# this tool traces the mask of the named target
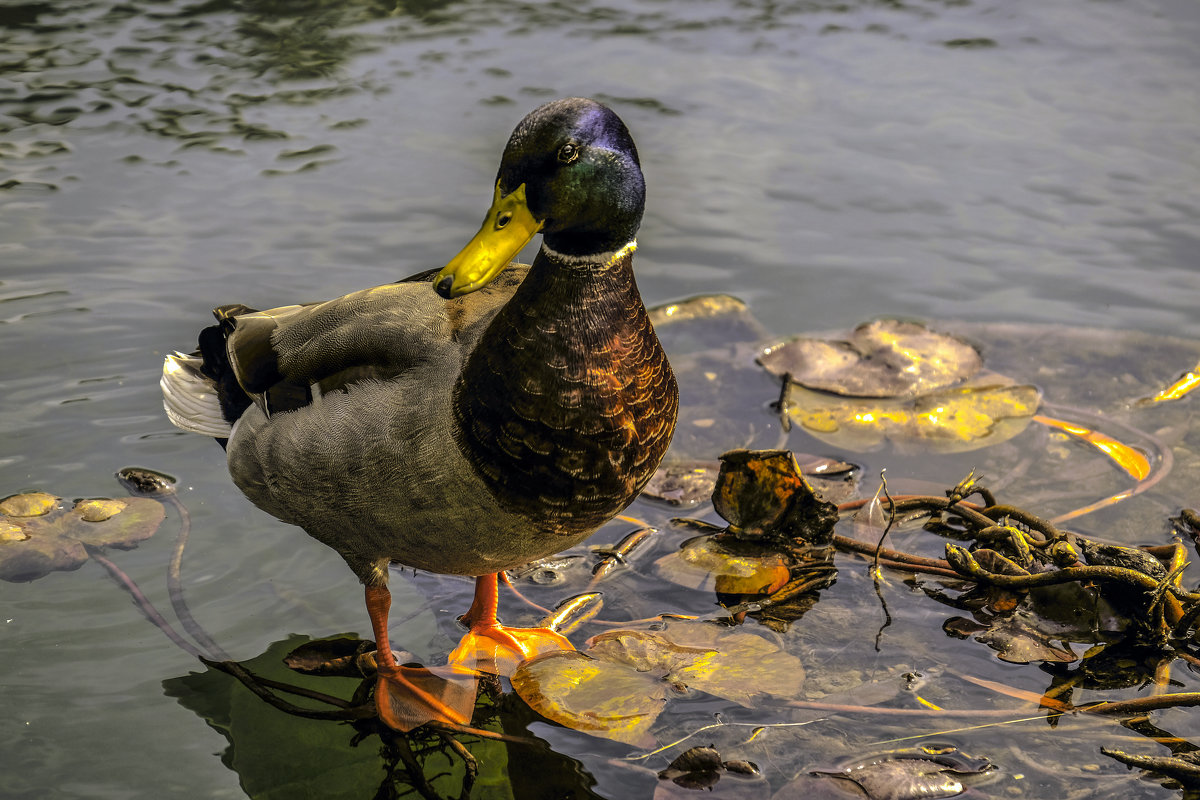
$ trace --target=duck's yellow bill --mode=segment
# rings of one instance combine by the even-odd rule
[[[491,281],[506,268],[523,248],[541,229],[544,223],[535,219],[528,208],[526,200],[526,186],[523,182],[517,189],[502,197],[498,181],[492,204],[479,231],[461,252],[444,267],[434,280],[435,290],[445,298],[457,297],[478,290]]]

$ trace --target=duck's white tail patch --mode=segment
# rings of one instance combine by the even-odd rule
[[[218,438],[228,438],[232,426],[224,419],[214,384],[199,371],[203,360],[197,356],[176,353],[166,357],[160,382],[164,401],[164,408],[171,423],[182,430]]]

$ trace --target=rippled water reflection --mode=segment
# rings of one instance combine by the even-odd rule
[[[113,470],[134,462],[182,474],[197,528],[187,566],[195,612],[231,651],[250,656],[289,633],[362,629],[354,580],[325,549],[253,511],[228,485],[217,447],[173,431],[161,415],[156,383],[162,353],[185,346],[216,303],[271,304],[330,296],[442,264],[474,230],[489,197],[499,152],[516,119],[546,98],[581,93],[610,102],[631,127],[645,164],[650,196],[639,252],[640,283],[651,302],[716,290],[736,293],[775,334],[846,326],[876,315],[1075,323],[1199,337],[1196,252],[1200,243],[1200,8],[1188,0],[1016,4],[1002,0],[771,3],[671,0],[553,3],[415,2],[9,2],[0,7],[0,424],[0,494],[41,487],[70,497],[111,493]],[[9,710],[0,743],[24,768],[4,789],[13,796],[238,796],[237,780],[211,755],[223,742],[162,693],[160,681],[194,666],[166,647],[97,570],[88,569],[26,585],[0,585]],[[166,539],[126,555],[123,563],[147,587],[160,587]],[[444,643],[432,608],[406,623],[406,644],[436,653]]]

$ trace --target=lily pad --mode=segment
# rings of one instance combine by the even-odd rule
[[[648,733],[667,702],[672,687],[652,677],[620,665],[596,659],[577,651],[563,651],[548,654],[523,662],[511,677],[514,690],[531,707],[543,716],[566,727],[639,747],[653,746],[654,740]]]
[[[698,536],[685,541],[677,552],[669,553],[658,560],[655,565],[656,571],[660,576],[678,585],[696,589],[735,595],[766,596],[780,589],[790,578],[789,560],[775,548],[761,543],[743,541],[723,536]]]
[[[667,462],[661,465],[643,490],[643,496],[664,502],[677,507],[690,508],[709,501],[717,478],[719,467],[716,462],[708,461]]]
[[[816,769],[780,789],[771,800],[799,800],[803,798],[858,797],[873,800],[932,800],[960,795],[970,786],[986,782],[995,776],[997,769],[988,759],[970,757],[951,745],[929,744],[914,748],[890,751],[844,759],[832,767]],[[831,781],[846,785],[850,794],[835,793],[826,785]]]
[[[649,732],[669,699],[692,689],[719,696],[749,708],[762,696],[795,697],[805,681],[801,661],[758,635],[705,623],[672,622],[664,631],[629,630],[613,631],[595,637],[587,652],[566,651],[546,654],[522,663],[512,677],[513,688],[537,713],[567,727],[636,746],[649,747],[655,742]]]
[[[0,502],[0,579],[12,582],[32,581],[53,571],[78,569],[88,559],[87,546],[129,549],[155,532],[165,517],[164,507],[156,500],[138,497],[120,499],[100,498],[80,500],[68,509],[58,497],[40,491],[11,496]]]
[[[854,330],[847,341],[801,337],[765,349],[758,358],[759,363],[771,373],[806,387],[845,396],[883,398],[910,398],[965,381],[975,375],[982,366],[982,359],[975,347],[960,337],[936,332],[919,323],[895,320],[881,320],[861,325]]]
[[[712,294],[698,296],[682,301],[653,307],[647,312],[664,346],[673,354],[723,346],[738,342],[752,342],[761,340],[766,333],[761,325],[750,313],[744,301],[730,295]]]
[[[970,451],[1007,441],[1024,430],[1038,410],[1042,394],[1036,386],[1018,385],[1000,376],[990,375],[961,386],[940,390],[914,398],[881,400],[841,397],[792,385],[787,394],[788,414],[794,422],[816,438],[831,445],[860,452],[878,449],[889,441],[904,450],[950,453]]]

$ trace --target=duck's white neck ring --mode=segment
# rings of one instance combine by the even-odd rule
[[[618,250],[584,255],[571,255],[560,253],[543,243],[541,249],[547,257],[558,263],[570,266],[588,266],[607,267],[632,254],[637,248],[637,240],[631,240]]]

